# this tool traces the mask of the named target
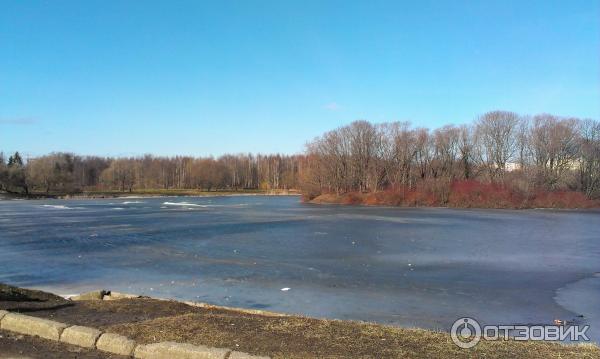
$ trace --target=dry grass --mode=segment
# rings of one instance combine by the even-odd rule
[[[229,190],[212,190],[210,191],[198,189],[136,189],[131,192],[127,191],[106,190],[100,191],[85,191],[82,193],[73,195],[76,197],[78,196],[85,197],[109,197],[132,196],[205,196],[236,195],[245,194],[270,195],[298,194],[297,190],[273,190],[251,189]]]
[[[185,342],[216,347],[225,347],[255,354],[287,359],[304,358],[514,358],[600,358],[600,348],[595,345],[565,345],[552,343],[507,341],[481,342],[473,349],[461,349],[453,344],[449,334],[427,330],[402,328],[360,322],[316,319],[297,316],[280,316],[212,306],[192,306],[180,302],[151,299],[129,299],[114,301],[92,301],[70,302],[50,294],[0,284],[0,308],[26,312],[30,315],[57,320],[66,323],[98,327],[104,330],[125,335],[142,343],[166,341]],[[67,358],[65,350],[43,342],[35,343],[48,352],[47,358]],[[0,340],[0,353],[4,350],[22,351],[25,342]]]
[[[276,317],[255,315],[223,309],[154,319],[149,321],[111,326],[109,330],[131,337],[140,342],[149,343],[161,341],[176,341],[220,347],[228,347],[255,354],[269,355],[275,358],[513,358],[600,358],[600,348],[593,345],[565,345],[550,343],[506,341],[488,342],[481,342],[476,348],[467,350],[459,348],[453,344],[448,334],[426,330],[400,328],[360,322],[313,319],[301,317]]]

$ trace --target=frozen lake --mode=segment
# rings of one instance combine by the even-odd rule
[[[592,326],[588,332],[596,342],[600,341],[600,211],[408,209],[404,208],[303,205],[297,197],[233,196],[229,197],[132,198],[88,200],[0,201],[0,282],[68,294],[101,288],[160,297],[200,301],[223,305],[296,313],[319,317],[373,321],[386,324],[448,330],[456,318],[470,316],[485,324],[552,324],[554,319],[574,320]]]

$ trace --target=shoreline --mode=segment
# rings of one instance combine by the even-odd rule
[[[295,190],[291,190],[287,192],[270,192],[266,191],[262,192],[209,191],[195,193],[191,192],[181,193],[163,193],[155,194],[151,193],[121,192],[116,193],[110,192],[92,193],[69,195],[34,195],[24,196],[4,193],[0,193],[0,201],[58,200],[82,200],[105,199],[127,199],[160,198],[189,198],[222,197],[262,196],[287,197],[303,197],[302,193]],[[344,201],[342,196],[338,196],[334,199],[319,198],[330,195],[321,195],[310,200],[301,199],[302,203],[314,205],[337,206],[348,206],[394,208],[452,209],[463,210],[552,210],[575,211],[596,211],[600,210],[600,203],[590,206],[571,207],[557,206],[544,207],[528,206],[519,207],[503,206],[450,206],[419,204],[360,203],[348,203]]]
[[[27,315],[66,323],[93,327],[130,338],[142,345],[168,341],[221,348],[230,348],[256,355],[267,355],[273,358],[287,358],[340,357],[348,358],[447,357],[469,358],[474,356],[492,358],[500,358],[518,355],[523,358],[596,357],[600,355],[600,349],[596,344],[586,343],[524,342],[512,340],[482,341],[474,349],[464,350],[453,344],[448,333],[415,328],[402,328],[357,321],[320,319],[255,310],[217,306],[203,303],[186,302],[97,291],[85,294],[75,300],[68,300],[50,293],[8,286],[0,283],[0,309],[23,313]],[[27,350],[25,340],[19,348],[16,340],[12,345],[19,351]],[[38,340],[40,346],[49,345],[43,341]],[[0,352],[5,341],[0,340]]]
[[[180,197],[208,197],[231,196],[301,196],[301,194],[295,190],[281,191],[212,191],[164,190],[166,191],[114,192],[110,191],[106,192],[87,192],[75,194],[34,194],[26,195],[7,193],[0,193],[0,200],[66,200],[93,199],[103,199],[120,198],[124,199],[141,198],[157,198]]]
[[[557,211],[590,212],[600,212],[600,206],[590,207],[522,207],[518,208],[508,207],[470,207],[448,206],[444,206],[434,205],[430,206],[424,205],[417,205],[413,206],[403,205],[377,204],[366,204],[362,203],[356,204],[348,204],[333,202],[315,202],[311,201],[303,201],[303,203],[318,206],[360,207],[371,208],[386,208],[409,209],[432,209],[455,210],[471,210],[475,211],[477,210],[520,211],[537,211],[535,210],[546,211],[550,210]]]
[[[399,193],[390,192],[369,192],[365,193],[353,192],[338,194],[325,193],[310,199],[303,198],[304,203],[319,205],[359,206],[372,207],[413,208],[432,208],[465,209],[479,210],[486,209],[523,210],[549,209],[572,210],[596,210],[600,209],[600,200],[585,199],[585,200],[580,199],[560,198],[561,192],[554,193],[550,192],[550,199],[538,201],[535,199],[524,200],[518,203],[500,202],[494,203],[481,199],[476,199],[470,202],[454,202],[442,203],[430,200],[426,200],[411,198],[411,199],[399,197]],[[551,196],[557,196],[553,199]]]

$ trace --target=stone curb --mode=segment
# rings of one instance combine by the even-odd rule
[[[14,313],[9,313],[3,317],[0,323],[0,328],[11,331],[29,335],[38,336],[47,339],[58,341],[63,330],[69,326],[66,324],[45,319]]]
[[[109,295],[110,292],[106,290],[95,290],[97,291],[93,291],[85,293],[84,293],[70,297],[69,299],[73,301],[94,300],[102,300],[105,295]]]
[[[150,344],[137,344],[129,338],[116,334],[103,332],[94,328],[81,326],[74,326],[41,318],[0,310],[0,329],[62,342],[90,349],[96,349],[107,352],[127,356],[133,356],[137,359],[271,359],[267,356],[257,356],[224,348],[215,348],[199,345],[171,342],[162,342]]]
[[[135,350],[134,357],[137,359],[192,359],[225,359],[230,352],[230,349],[212,348],[204,346],[197,346],[189,344],[184,344],[172,342],[162,342],[158,343],[143,345],[138,345]]]
[[[96,342],[102,333],[102,332],[96,329],[88,327],[78,326],[72,326],[65,329],[62,333],[60,337],[60,341],[62,342],[87,348],[96,349]]]
[[[124,293],[109,291],[107,295],[106,293],[102,298],[102,300],[113,300],[132,299],[136,299],[143,298],[141,297],[143,296]]]
[[[136,345],[135,341],[121,335],[110,333],[103,333],[97,341],[96,344],[96,348],[102,351],[125,356],[132,356]]]
[[[266,356],[259,356],[251,355],[246,353],[235,351],[234,351],[230,353],[229,357],[226,358],[229,359],[270,359],[270,357]]]

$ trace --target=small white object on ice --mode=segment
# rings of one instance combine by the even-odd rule
[[[284,288],[282,288],[281,291],[288,291],[292,288],[286,287]]]
[[[408,263],[409,268],[411,266],[413,265],[410,263]]]

